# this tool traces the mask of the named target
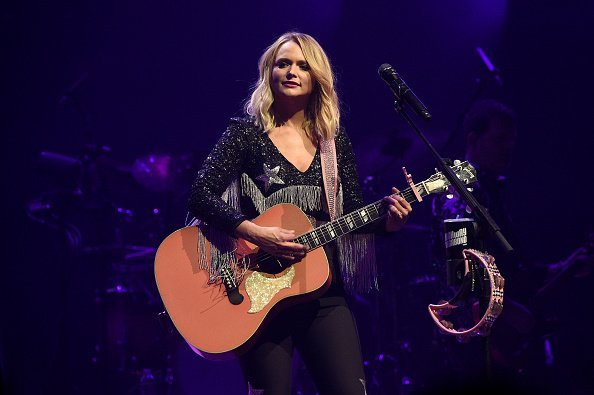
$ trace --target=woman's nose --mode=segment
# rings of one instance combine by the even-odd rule
[[[287,76],[292,75],[290,76],[294,76],[298,75],[296,73],[295,67],[299,67],[297,66],[293,64],[294,65],[289,66],[287,72]]]

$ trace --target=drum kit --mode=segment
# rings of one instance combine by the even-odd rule
[[[39,153],[38,174],[43,180],[43,191],[26,203],[26,213],[29,219],[43,228],[65,235],[67,253],[72,266],[65,271],[65,275],[74,280],[66,282],[72,289],[65,294],[80,296],[73,310],[81,312],[76,319],[87,322],[86,327],[91,330],[91,336],[73,333],[66,337],[73,339],[71,347],[84,356],[74,358],[88,366],[77,366],[96,382],[83,383],[97,393],[119,393],[142,394],[173,393],[174,380],[171,342],[179,340],[171,335],[170,328],[159,321],[158,315],[163,309],[156,287],[153,272],[154,253],[162,238],[173,228],[182,226],[185,216],[185,191],[189,188],[197,163],[193,155],[150,154],[137,159],[130,164],[113,159],[110,147],[86,145],[81,155],[77,157],[46,151]]]

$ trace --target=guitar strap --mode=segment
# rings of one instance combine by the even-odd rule
[[[375,252],[372,234],[349,234],[337,239],[337,252],[345,288],[350,291],[364,292],[372,288],[377,289],[377,273],[375,263]],[[322,173],[326,200],[331,221],[342,215],[342,207],[340,207],[338,185],[339,179],[337,167],[337,157],[335,139],[325,140],[319,139]]]
[[[337,216],[336,201],[338,182],[337,162],[335,140],[333,138],[329,140],[320,139],[320,146],[321,164],[324,187],[330,220],[334,220]]]

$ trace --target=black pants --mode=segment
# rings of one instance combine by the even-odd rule
[[[291,391],[291,373],[293,348],[297,348],[320,394],[360,395],[365,393],[364,373],[359,341],[353,315],[341,293],[332,289],[319,299],[293,306],[279,313],[264,330],[253,347],[239,358],[244,375],[252,394],[281,395],[289,395]]]

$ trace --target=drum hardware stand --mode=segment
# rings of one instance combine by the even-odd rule
[[[81,259],[91,259],[97,280],[90,288],[89,302],[92,306],[92,332],[89,341],[88,366],[93,372],[93,380],[103,389],[133,385],[137,388],[143,378],[145,382],[153,378],[157,387],[169,393],[173,391],[174,378],[169,349],[165,349],[157,355],[149,355],[146,363],[137,351],[144,351],[132,342],[131,332],[137,326],[129,302],[140,297],[142,306],[157,306],[160,299],[143,276],[144,261],[153,257],[155,248],[144,245],[130,245],[126,239],[128,230],[124,225],[134,220],[134,212],[116,207],[106,194],[112,186],[101,176],[99,165],[111,166],[110,162],[102,157],[110,152],[108,147],[86,144],[80,156],[68,156],[49,151],[40,151],[39,158],[42,165],[54,168],[59,172],[60,177],[67,180],[69,189],[45,192],[38,198],[30,200],[25,208],[30,219],[46,226],[65,231],[73,253]],[[95,217],[88,216],[98,209],[113,214],[115,223],[104,224],[103,228],[90,228],[91,234],[87,236],[88,225],[92,225]],[[65,209],[75,209],[84,229],[69,221],[69,213]],[[137,317],[143,320],[149,319],[142,311]],[[109,229],[107,239],[101,234]],[[94,239],[97,234],[101,241],[83,239]],[[153,315],[156,326],[159,322]]]

